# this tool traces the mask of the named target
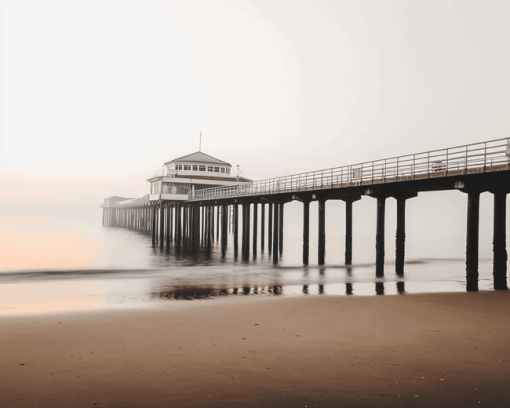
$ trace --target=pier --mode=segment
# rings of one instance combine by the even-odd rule
[[[213,240],[221,240],[222,253],[224,257],[230,229],[234,243],[234,257],[238,257],[240,239],[242,260],[246,260],[259,249],[264,252],[266,242],[275,264],[279,261],[284,245],[283,229],[285,204],[295,200],[303,203],[303,264],[309,264],[309,230],[310,202],[318,201],[318,265],[325,265],[327,201],[342,200],[346,203],[345,264],[352,265],[352,244],[354,204],[364,196],[372,197],[376,203],[375,275],[382,278],[385,272],[385,224],[386,200],[395,199],[397,204],[396,247],[395,274],[403,276],[405,267],[406,201],[418,197],[420,192],[455,190],[466,195],[467,209],[466,232],[466,290],[478,291],[479,202],[481,193],[488,192],[494,196],[493,265],[494,289],[507,290],[506,209],[506,197],[510,188],[510,138],[500,139],[328,169],[257,181],[238,180],[222,186],[188,189],[187,197],[165,197],[162,191],[154,190],[147,196],[135,199],[108,197],[103,205],[103,225],[125,227],[150,233],[153,245],[183,247],[210,246]]]

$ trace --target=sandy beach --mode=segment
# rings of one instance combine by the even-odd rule
[[[477,293],[435,294],[370,297],[339,297],[219,299],[179,303],[152,309],[22,317],[0,317],[0,407],[279,407],[505,407],[510,406],[510,292],[481,292]]]

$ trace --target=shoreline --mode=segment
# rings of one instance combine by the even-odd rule
[[[373,296],[247,297],[241,302],[228,298],[206,304],[196,300],[177,307],[162,307],[50,315],[0,317],[0,407],[98,406],[109,407],[180,406],[195,407],[315,406],[379,407],[430,406],[507,406],[510,402],[508,383],[510,379],[510,292],[486,291],[467,293],[412,294],[405,296]]]

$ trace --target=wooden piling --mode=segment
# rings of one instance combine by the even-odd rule
[[[326,199],[318,199],[318,212],[319,210],[318,219],[318,265],[324,265],[325,261],[325,246],[326,242],[325,225],[325,207]]]
[[[405,239],[406,235],[405,230],[405,216],[406,198],[402,197],[397,197],[397,215],[396,238],[396,248],[395,269],[397,276],[403,276],[404,272],[405,252]]]
[[[384,276],[385,246],[385,208],[386,196],[378,196],[377,199],[377,211],[376,244],[376,276],[380,277]]]
[[[237,259],[238,253],[238,237],[239,233],[238,216],[238,205],[237,203],[233,205],[233,217],[234,247],[234,255]]]
[[[303,204],[303,264],[308,266],[309,260],[309,217],[310,205],[310,201],[304,199]]]
[[[279,205],[275,203],[274,207],[273,222],[274,231],[273,229],[273,263],[278,263],[279,255],[278,247],[279,243],[279,219],[278,215],[279,211]]]
[[[257,243],[258,223],[258,204],[254,202],[253,213],[253,229],[252,248],[253,255],[255,258],[257,251]]]
[[[155,246],[156,240],[156,215],[155,206],[153,205],[151,206],[152,224],[152,229],[151,227],[152,235],[152,245]]]
[[[282,253],[283,249],[283,243],[284,223],[284,204],[286,203],[280,203],[279,214],[279,248],[280,254]]]
[[[506,237],[506,201],[507,193],[506,192],[494,192],[494,213],[493,236],[493,252],[494,256],[493,261],[493,273],[494,289],[499,290],[507,290],[507,262]]]
[[[264,252],[265,240],[265,204],[263,203],[261,203],[261,252]]]
[[[478,251],[479,243],[479,202],[480,192],[476,191],[472,191],[468,193],[467,229],[466,246],[466,287],[467,291],[478,291],[478,271],[479,255]]]
[[[270,254],[272,250],[273,228],[273,204],[269,202],[268,207],[268,251]]]

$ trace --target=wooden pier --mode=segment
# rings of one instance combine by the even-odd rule
[[[507,290],[506,209],[506,196],[510,189],[510,138],[490,141],[311,172],[234,185],[190,191],[186,201],[150,200],[148,196],[138,199],[111,202],[104,205],[103,225],[125,227],[151,233],[153,245],[184,246],[211,245],[211,241],[221,239],[222,253],[225,257],[229,225],[233,228],[234,256],[238,256],[240,238],[242,260],[248,260],[251,252],[255,254],[259,247],[264,250],[267,235],[267,248],[272,254],[273,262],[278,263],[283,246],[284,205],[294,200],[303,202],[303,264],[309,264],[309,210],[311,201],[318,201],[318,265],[324,265],[326,241],[325,226],[327,200],[341,200],[346,203],[345,264],[350,265],[352,261],[353,204],[363,196],[373,197],[377,202],[376,255],[376,277],[384,277],[385,251],[385,205],[388,198],[397,200],[396,254],[395,272],[400,276],[404,275],[405,255],[405,216],[406,200],[417,197],[420,192],[457,190],[467,196],[466,285],[468,291],[478,291],[479,198],[482,191],[494,194],[494,212],[493,267],[494,289]],[[260,214],[261,224],[259,245],[258,218]],[[267,218],[267,232],[264,226]]]

